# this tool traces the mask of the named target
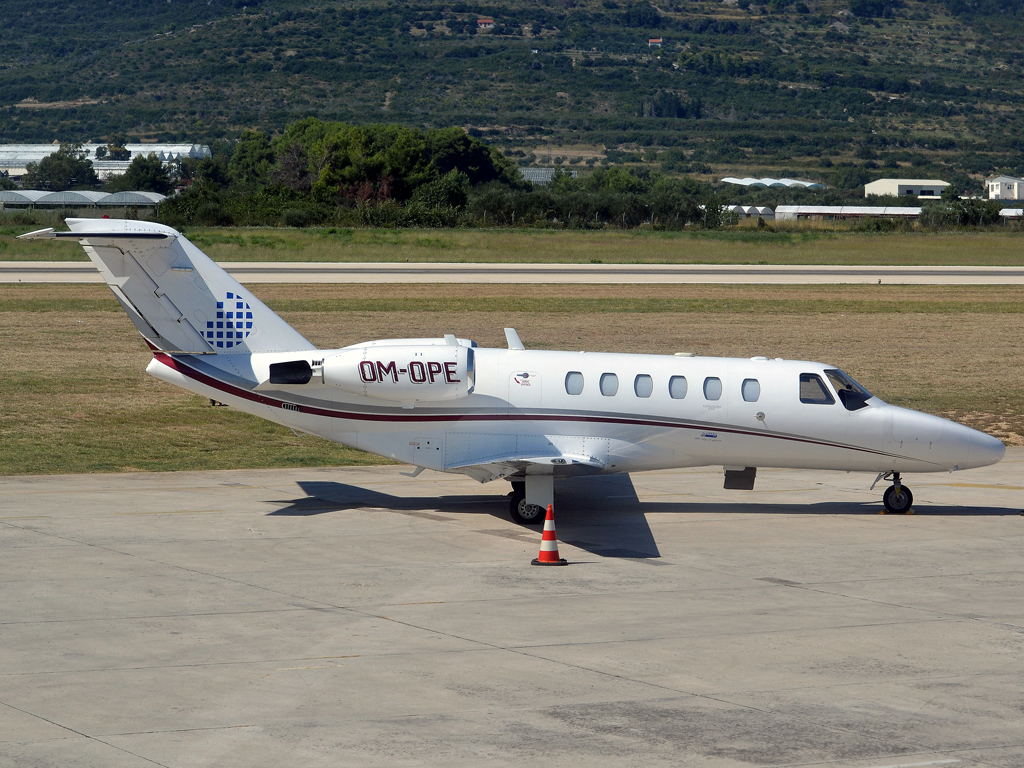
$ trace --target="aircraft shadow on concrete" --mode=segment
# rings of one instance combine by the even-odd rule
[[[607,477],[565,480],[558,485],[559,500],[557,522],[558,540],[603,557],[638,558],[658,558],[660,553],[628,474]],[[490,495],[409,497],[397,496],[338,482],[299,482],[307,497],[288,501],[285,506],[268,514],[276,516],[308,516],[364,508],[379,508],[443,522],[449,519],[430,513],[437,512],[461,515],[486,514],[515,526],[509,517],[509,499]],[[517,535],[541,540],[539,526],[517,526]]]
[[[703,514],[876,515],[882,507],[880,501],[858,502],[828,502],[794,505],[759,503],[751,501],[723,502],[640,502],[629,475],[621,475],[566,479],[558,483],[557,528],[560,541],[603,557],[634,558],[659,558],[660,553],[646,518],[646,513]],[[307,516],[365,508],[378,508],[423,518],[446,522],[451,519],[431,513],[438,512],[459,515],[486,514],[515,525],[509,518],[507,497],[488,495],[432,496],[396,496],[344,483],[316,481],[298,483],[307,497],[283,502],[285,506],[269,514],[276,516]],[[928,506],[917,509],[916,514],[934,516],[996,516],[1020,514],[1020,510],[998,507]],[[517,527],[514,537],[539,537],[539,527]]]

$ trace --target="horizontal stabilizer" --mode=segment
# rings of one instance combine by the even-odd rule
[[[56,238],[99,241],[104,240],[110,241],[121,240],[163,240],[170,239],[171,235],[161,232],[56,232],[52,227],[20,235],[17,239],[31,240]]]

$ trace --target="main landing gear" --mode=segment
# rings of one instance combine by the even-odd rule
[[[883,479],[892,479],[893,485],[888,488],[883,495],[883,503],[887,512],[891,514],[909,514],[913,503],[913,496],[909,488],[902,485],[899,472],[894,472],[885,474]]]
[[[510,503],[510,514],[513,521],[519,524],[526,525],[540,524],[545,520],[546,510],[539,505],[528,503],[526,497],[526,483],[521,481],[517,482],[512,481],[512,490],[509,495]]]

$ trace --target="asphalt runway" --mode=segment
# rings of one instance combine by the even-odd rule
[[[964,473],[906,477],[918,500],[914,516],[879,515],[881,493],[866,475],[826,472],[760,471],[754,492],[723,491],[721,469],[677,470],[576,482],[557,491],[558,531],[568,568],[531,568],[541,534],[509,521],[503,483],[481,486],[465,478],[429,473],[411,480],[390,467],[0,478],[0,766],[258,766],[774,766],[1024,766],[1024,516],[1024,449],[1015,448],[999,466]]]
[[[1024,284],[1024,267],[748,265],[582,264],[338,263],[256,263],[224,262],[220,265],[241,283],[428,283],[557,284],[617,284],[674,283],[735,284],[763,283],[780,284],[871,284],[992,285]],[[102,283],[98,271],[88,262],[0,262],[0,282]]]

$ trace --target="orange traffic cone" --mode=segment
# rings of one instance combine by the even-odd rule
[[[557,538],[555,530],[554,518],[552,505],[548,505],[544,526],[539,556],[532,561],[532,565],[551,565],[562,566],[567,565],[567,560],[559,558]]]

